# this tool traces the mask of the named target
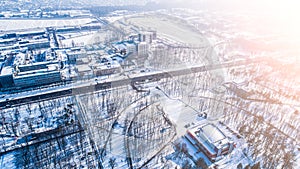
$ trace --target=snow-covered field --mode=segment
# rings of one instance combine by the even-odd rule
[[[81,33],[78,33],[73,35],[69,34],[66,35],[64,34],[61,35],[67,39],[60,40],[59,42],[60,46],[64,47],[65,48],[76,46],[83,46],[87,45],[92,44],[96,41],[93,41],[96,39],[100,41],[104,41],[102,37],[99,36],[97,32],[85,32]]]
[[[86,24],[91,22],[96,19],[88,18],[80,18],[72,19],[74,18],[70,18],[68,19],[22,19],[1,19],[0,22],[0,29],[1,31],[20,30],[33,29],[37,28],[56,27],[73,26],[77,26]]]
[[[176,42],[180,42],[186,44],[198,46],[206,46],[208,45],[208,41],[195,29],[186,23],[179,19],[177,21],[176,18],[170,16],[155,14],[146,14],[144,15],[136,16],[125,18],[127,19],[122,19],[118,21],[115,21],[114,25],[118,27],[129,26],[134,26],[138,28],[142,28],[146,30],[156,30],[159,35],[176,41]]]

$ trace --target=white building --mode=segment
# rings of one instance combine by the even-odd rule
[[[149,46],[146,42],[140,42],[138,45],[138,55],[139,55],[143,56],[148,54]]]
[[[150,44],[151,44],[154,39],[155,41],[157,34],[156,36],[156,31],[148,31],[146,32],[142,32],[138,34],[139,40],[141,42],[146,42]]]
[[[127,54],[131,54],[129,53],[134,54],[137,52],[137,48],[135,44],[129,43],[125,43],[126,48],[127,52],[126,50]]]

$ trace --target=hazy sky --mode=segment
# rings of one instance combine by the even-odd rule
[[[265,15],[270,15],[277,19],[282,20],[294,20],[296,23],[299,19],[300,15],[300,0],[171,0],[173,1],[167,0],[154,0],[157,2],[167,4],[176,4],[177,7],[183,6],[181,7],[188,7],[205,9],[210,10],[233,10],[233,13],[235,10],[244,11],[254,11],[260,14]]]
[[[274,23],[274,29],[278,29],[291,34],[292,35],[300,35],[300,25],[299,21],[300,15],[300,0],[154,0],[157,2],[170,5],[170,6],[176,4],[176,7],[189,7],[193,8],[206,10],[211,11],[219,11],[223,10],[231,12],[238,14],[240,12],[246,11],[248,13],[252,15],[256,15],[258,19],[257,24],[263,24]]]
[[[224,8],[245,9],[249,8],[250,9],[256,8],[262,10],[276,9],[283,8],[292,8],[292,10],[296,10],[300,5],[300,2],[297,0],[153,0],[160,3],[168,4],[172,4],[189,5],[192,7],[199,6],[207,6],[219,8]]]

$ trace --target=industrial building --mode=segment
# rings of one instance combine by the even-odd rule
[[[47,72],[46,71],[44,72],[34,73],[26,75],[18,76],[14,78],[14,82],[15,86],[20,87],[26,87],[37,86],[41,85],[54,83],[56,82],[60,82],[61,80],[61,76],[59,71],[55,71]]]
[[[13,85],[13,68],[11,67],[3,67],[0,74],[0,88],[5,87],[12,87]]]
[[[49,48],[50,46],[50,42],[48,40],[45,40],[41,41],[33,41],[26,43],[22,44],[18,44],[19,47],[23,48],[27,48],[31,50],[38,49]]]
[[[39,30],[32,31],[20,32],[15,35],[18,37],[25,37],[40,36],[46,34],[45,30],[41,29]]]
[[[121,67],[119,63],[115,61],[111,61],[113,62],[108,62],[104,63],[96,64],[92,66],[93,71],[95,76],[100,76],[113,74],[121,72]]]
[[[71,48],[70,50],[66,51],[67,59],[69,64],[75,64],[79,58],[83,58],[81,57],[85,56],[85,52],[84,54],[79,48],[78,50],[75,48]]]
[[[14,75],[13,80],[16,87],[26,87],[37,86],[47,84],[49,84],[62,81],[61,80],[61,75],[59,70],[58,69],[58,65],[56,64],[52,64],[54,65],[47,65],[47,68],[45,69],[31,70],[22,72],[18,72],[20,73]]]
[[[80,77],[82,77],[89,78],[93,76],[93,74],[92,70],[89,65],[85,64],[81,64],[83,65],[76,65],[77,72]]]
[[[46,62],[38,62],[30,64],[24,65],[20,65],[16,68],[21,72],[23,72],[36,70],[43,69],[47,69],[49,65],[56,64],[59,62],[55,61],[48,61]]]

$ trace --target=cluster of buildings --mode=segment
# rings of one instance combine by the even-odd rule
[[[118,53],[122,56],[125,57],[130,54],[136,54],[134,55],[144,56],[148,54],[149,48],[153,41],[156,40],[157,36],[157,35],[156,31],[146,31],[142,32],[139,32],[141,33],[131,35],[127,41],[118,42],[113,44],[112,43],[113,53]]]
[[[0,37],[0,58],[1,56],[0,65],[0,87],[6,88],[11,87],[27,87],[51,83],[55,82],[60,81],[60,74],[59,70],[60,68],[58,60],[54,60],[55,51],[50,49],[53,42],[55,45],[55,39],[49,38],[55,36],[55,32],[49,32],[48,29],[37,29],[37,30],[18,32],[13,32],[3,33]]]
[[[148,54],[149,46],[156,38],[156,31],[144,32],[130,36],[128,40],[120,42],[113,43],[109,49],[105,46],[89,49],[82,47],[61,48],[58,42],[61,37],[58,35],[63,35],[63,33],[77,32],[83,30],[96,29],[100,29],[99,25],[87,25],[89,26],[56,28],[50,27],[45,29],[29,31],[25,32],[7,33],[0,35],[0,88],[8,88],[12,87],[17,88],[23,88],[55,83],[69,80],[93,78],[99,76],[109,75],[122,72],[120,62],[130,55],[144,56]]]
[[[21,88],[49,84],[62,81],[63,77],[62,71],[69,62],[69,57],[71,62],[74,56],[66,53],[65,49],[60,49],[58,44],[57,31],[62,32],[66,32],[65,28],[46,28],[44,29],[39,29],[21,32],[7,32],[0,35],[0,88],[7,88],[12,87]],[[70,28],[66,31],[74,31],[78,29],[77,26],[73,28]]]
[[[98,60],[92,62],[88,61],[77,64],[76,63],[75,70],[78,73],[75,78],[83,79],[96,77],[99,76],[109,75],[119,73],[122,71],[121,66],[119,62],[111,59],[110,57],[103,57],[102,59]]]
[[[50,10],[36,9],[34,10],[24,10],[10,11],[6,11],[0,12],[0,18],[57,18],[76,17],[87,17],[91,16],[91,13],[87,10]]]
[[[27,32],[9,33],[5,33],[1,35],[0,36],[0,51],[6,51],[10,50],[19,51],[23,51],[27,49],[31,50],[34,49],[49,48],[50,46],[50,42],[48,39],[49,35],[50,36],[46,31],[41,29],[42,30],[38,30]]]
[[[26,87],[35,86],[57,82],[61,81],[61,76],[60,71],[62,62],[56,60],[50,61],[44,59],[46,51],[44,54],[39,54],[35,55],[36,59],[30,58],[26,58],[30,55],[16,53],[10,56],[11,60],[9,64],[8,59],[1,63],[0,86],[4,88],[13,87]],[[40,62],[35,61],[39,60]]]

